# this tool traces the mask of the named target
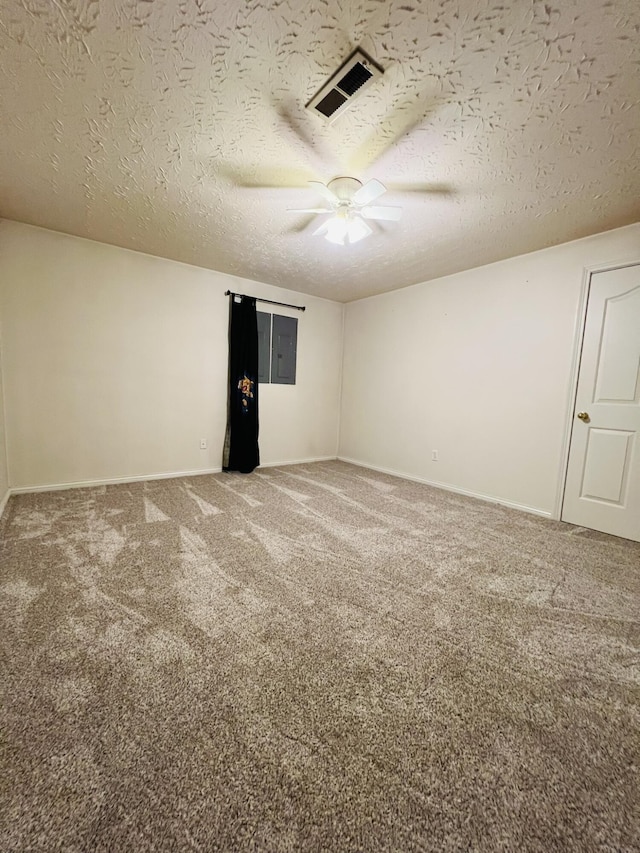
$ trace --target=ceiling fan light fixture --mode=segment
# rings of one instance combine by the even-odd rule
[[[337,245],[343,245],[353,244],[367,237],[373,232],[370,226],[357,214],[345,207],[340,207],[334,214],[324,225],[322,232],[327,240]]]
[[[339,216],[336,214],[327,221],[326,226],[326,230],[325,237],[328,241],[338,245],[345,245],[348,237],[349,225],[348,221],[343,217]]]
[[[359,217],[353,219],[349,222],[348,231],[348,239],[351,244],[355,243],[367,237],[373,233],[372,229],[368,225],[364,220]]]

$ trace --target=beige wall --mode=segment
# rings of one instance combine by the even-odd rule
[[[15,489],[220,468],[226,401],[228,288],[308,306],[306,313],[276,309],[299,318],[298,383],[294,387],[261,385],[261,456],[265,464],[335,456],[551,514],[557,497],[568,414],[572,367],[584,268],[640,259],[640,224],[344,306],[345,318],[342,408],[339,414],[343,306],[214,272],[10,222],[0,223],[0,304],[6,433],[10,450],[8,476],[0,416],[0,502],[8,481]],[[207,438],[208,450],[199,450],[200,438]],[[440,461],[430,461],[435,448]]]
[[[345,315],[345,343],[339,455],[343,458],[546,513],[553,513],[557,501],[569,410],[572,367],[585,267],[640,259],[640,225],[635,225],[347,305]],[[438,450],[439,461],[432,462],[432,450]]]
[[[0,317],[0,517],[4,508],[8,495],[9,486],[6,439],[4,402],[3,383],[1,333],[1,314]]]
[[[296,386],[261,385],[260,441],[263,464],[336,456],[337,451],[343,306],[258,283],[4,220],[0,225],[0,309],[2,318],[7,438],[9,445],[9,483],[15,488],[207,470],[220,468],[226,416],[228,289],[308,306],[306,312],[287,312],[299,318],[298,372]],[[208,450],[200,450],[200,438],[207,438]]]

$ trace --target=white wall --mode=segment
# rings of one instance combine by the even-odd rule
[[[286,312],[299,318],[297,385],[293,386],[260,385],[260,444],[263,464],[336,456],[339,412],[343,305],[167,260],[4,220],[0,224],[0,313],[2,317],[7,440],[9,447],[9,483],[14,489],[220,468],[226,419],[228,300],[225,289],[308,306],[305,312]],[[200,438],[207,438],[208,450],[200,450]]]
[[[570,390],[575,341],[585,267],[640,259],[640,224],[624,228],[346,305],[342,405],[339,456],[353,461],[547,513],[553,513],[560,484],[560,474],[570,401]],[[439,461],[431,462],[432,450],[438,450]]]

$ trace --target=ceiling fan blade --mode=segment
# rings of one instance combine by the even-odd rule
[[[365,206],[360,211],[361,215],[366,219],[388,221],[397,221],[401,218],[402,212],[402,208],[398,206]]]
[[[309,181],[308,183],[322,196],[333,205],[339,204],[339,200],[335,194],[324,184],[318,181]]]
[[[371,179],[354,193],[352,201],[358,205],[366,205],[368,204],[386,192],[386,187],[379,181],[375,179]]]
[[[312,232],[312,236],[322,236],[327,233],[329,227],[327,219],[316,229]]]
[[[328,213],[326,214],[333,212],[326,208],[312,208],[296,209],[288,208],[287,210],[288,212],[309,213],[321,214]]]
[[[352,244],[359,241],[373,233],[373,229],[362,219],[358,218],[350,222],[347,234],[348,243]]]
[[[417,183],[413,184],[403,183],[397,183],[395,182],[389,185],[389,189],[395,192],[412,193],[417,193],[433,195],[452,196],[456,193],[451,185],[440,183]]]

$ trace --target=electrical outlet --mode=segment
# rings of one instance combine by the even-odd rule
[[[206,438],[204,438],[200,440],[200,449],[202,450],[206,450],[207,448],[207,442]]]
[[[432,461],[437,462],[438,460],[438,450],[432,450]]]

